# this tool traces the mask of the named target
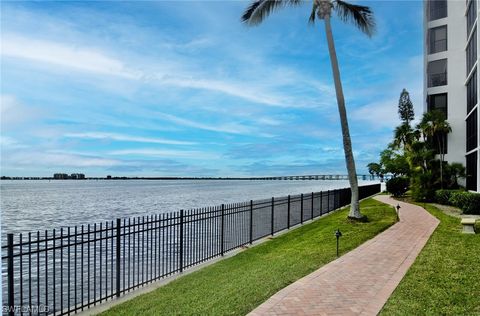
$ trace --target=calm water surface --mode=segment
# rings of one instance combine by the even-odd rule
[[[156,214],[213,205],[282,196],[348,187],[348,181],[337,180],[273,181],[219,180],[119,180],[52,181],[44,180],[34,181],[0,181],[1,195],[1,218],[2,238],[7,233],[18,233],[85,224],[91,224],[121,218]],[[360,181],[359,185],[377,183],[369,181]]]

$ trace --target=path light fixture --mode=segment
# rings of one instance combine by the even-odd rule
[[[338,259],[339,256],[339,239],[342,235],[342,234],[338,228],[337,229],[335,232],[336,242],[336,255]]]
[[[399,212],[400,208],[401,208],[399,204],[397,204],[396,209],[397,221],[400,221],[399,216]]]

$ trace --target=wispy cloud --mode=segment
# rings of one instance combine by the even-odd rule
[[[120,60],[107,56],[103,52],[91,49],[79,47],[62,43],[40,40],[29,37],[25,37],[13,34],[2,34],[2,48],[1,53],[4,58],[7,57],[19,58],[41,63],[45,63],[92,73],[117,76],[129,79],[137,79],[140,77],[132,71],[126,68]]]
[[[189,141],[183,141],[167,139],[159,138],[143,137],[126,135],[113,133],[91,132],[84,133],[69,133],[64,136],[68,138],[93,139],[108,140],[128,142],[150,143],[157,144],[182,145],[193,145],[197,143]]]
[[[2,60],[2,171],[14,175],[35,170],[39,174],[53,168],[76,166],[91,175],[114,171],[124,174],[216,174],[220,175],[313,173],[343,170],[344,165],[338,116],[327,50],[320,25],[310,28],[306,25],[308,7],[292,11],[282,11],[257,28],[247,28],[237,20],[245,5],[239,2],[211,2],[208,7],[201,3],[179,6],[169,2],[112,2],[107,4],[74,2],[2,2],[1,56]],[[396,105],[402,87],[410,91],[419,117],[422,103],[421,2],[377,2],[370,3],[379,18],[379,33],[370,41],[350,25],[333,21],[349,116],[353,145],[358,157],[360,174],[367,158],[375,158],[397,122]],[[395,19],[400,9],[405,13],[405,19]]]
[[[137,156],[158,157],[178,158],[201,159],[217,159],[221,156],[213,153],[208,153],[200,151],[193,151],[171,150],[160,150],[148,148],[143,149],[126,149],[111,151],[107,153],[108,155],[123,156],[133,155]]]
[[[64,42],[41,40],[30,37],[14,34],[3,34],[2,39],[2,48],[1,53],[3,57],[22,59],[36,63],[53,65],[62,68],[66,71],[75,70],[92,74],[113,76],[125,79],[163,86],[171,86],[176,88],[205,90],[223,94],[264,105],[279,107],[294,108],[311,107],[316,105],[308,102],[299,102],[285,94],[279,94],[255,82],[251,83],[247,81],[237,82],[224,77],[220,79],[212,79],[209,74],[186,70],[190,67],[180,66],[185,59],[169,61],[170,67],[164,69],[163,65],[156,62],[152,69],[163,68],[162,72],[152,72],[140,69],[139,64],[126,63],[119,58],[110,56],[101,49],[74,45]],[[271,88],[275,88],[274,81]],[[316,88],[320,86],[316,83]]]
[[[224,133],[246,135],[254,135],[266,137],[273,137],[273,135],[259,132],[257,129],[244,125],[237,123],[221,123],[217,124],[213,123],[210,124],[202,123],[165,113],[155,112],[156,117],[179,125],[210,131]]]

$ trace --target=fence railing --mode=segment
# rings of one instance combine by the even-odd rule
[[[262,238],[320,216],[350,203],[351,193],[349,188],[238,203],[142,217],[123,219],[97,224],[63,228],[56,230],[7,236],[7,245],[2,246],[3,310],[4,314],[46,314],[63,315],[75,313],[167,276],[174,274]],[[359,187],[360,199],[380,192],[380,184]]]

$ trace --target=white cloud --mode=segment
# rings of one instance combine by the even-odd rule
[[[399,124],[399,121],[397,111],[397,101],[394,99],[391,99],[372,103],[353,110],[350,116],[352,120],[354,120],[368,123],[370,128],[374,129],[378,129],[387,127],[392,128]]]
[[[2,165],[9,166],[41,166],[50,167],[54,166],[63,167],[108,167],[120,164],[120,160],[91,156],[87,156],[75,154],[43,152],[37,151],[19,151],[17,152],[2,156]]]
[[[63,43],[35,39],[12,34],[2,34],[2,46],[1,53],[3,57],[11,57],[25,59],[37,62],[52,64],[68,68],[73,68],[82,71],[93,73],[123,77],[129,79],[134,79],[138,78],[138,74],[126,68],[124,64],[119,60],[108,56],[97,50],[70,45]]]
[[[171,55],[162,59],[169,61],[163,64],[157,60],[150,62],[142,57],[138,59],[130,59],[126,62],[120,58],[114,58],[99,48],[84,47],[63,42],[43,40],[11,33],[2,35],[2,46],[1,53],[2,57],[18,58],[41,64],[44,63],[57,66],[56,70],[75,70],[92,74],[113,76],[142,83],[181,88],[205,90],[220,93],[267,106],[290,108],[302,108],[317,107],[319,102],[306,99],[304,93],[295,96],[272,91],[291,84],[297,87],[310,87],[324,94],[331,96],[333,90],[329,86],[301,75],[291,69],[271,70],[267,65],[261,69],[261,82],[248,80],[238,81],[223,77],[218,79],[212,78],[211,73],[197,72],[191,70],[197,68],[198,60],[191,60],[178,55]],[[142,68],[149,69],[163,69],[160,71],[153,72],[141,70]],[[201,44],[205,40],[200,40]]]
[[[15,139],[14,138],[3,135],[0,135],[0,146],[2,149],[15,149],[28,147],[26,145],[22,144]]]
[[[95,139],[100,139],[118,141],[149,143],[165,144],[174,145],[193,145],[197,143],[187,141],[169,140],[171,139],[158,138],[142,137],[126,135],[113,133],[91,132],[87,132],[85,133],[70,133],[65,135],[65,137],[70,138]]]
[[[2,94],[0,97],[0,111],[1,127],[3,132],[9,127],[13,126],[17,126],[21,123],[24,123],[38,118],[41,114],[39,110],[30,106],[28,106],[19,101],[15,96]]]
[[[158,118],[163,119],[176,124],[189,127],[211,131],[225,133],[247,135],[253,135],[265,137],[271,137],[274,136],[269,134],[263,133],[257,133],[256,129],[243,125],[235,123],[221,124],[210,124],[212,125],[197,122],[169,114],[156,112],[155,115]]]
[[[108,152],[109,155],[121,156],[130,155],[135,155],[148,156],[168,158],[181,158],[204,159],[217,159],[221,157],[216,154],[211,153],[207,153],[199,151],[192,151],[170,150],[161,150],[145,148],[146,149],[131,149],[117,150]]]

